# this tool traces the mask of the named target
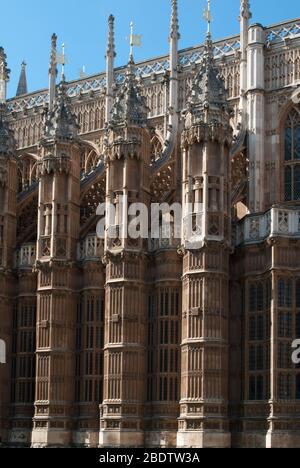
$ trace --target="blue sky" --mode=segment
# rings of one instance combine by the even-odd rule
[[[54,31],[58,34],[60,46],[64,41],[69,62],[66,70],[67,80],[79,78],[80,68],[85,65],[87,74],[93,74],[104,70],[105,64],[104,58],[105,54],[108,14],[113,13],[116,18],[116,29],[117,65],[124,65],[128,59],[128,44],[125,37],[129,35],[129,24],[132,19],[135,23],[136,33],[142,34],[142,47],[135,52],[136,61],[167,53],[170,7],[170,0],[16,0],[0,0],[1,14],[0,43],[7,51],[9,66],[12,71],[9,86],[9,96],[13,96],[16,90],[22,59],[26,60],[29,91],[37,90],[47,86],[48,79],[47,75],[49,55],[50,37]],[[202,15],[207,0],[179,0],[179,7],[181,38],[180,49],[202,42],[206,28]],[[251,0],[253,16],[252,21],[267,25],[300,16],[299,0]],[[216,40],[239,32],[239,0],[212,0],[213,28],[213,35]]]

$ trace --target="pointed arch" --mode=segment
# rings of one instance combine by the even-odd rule
[[[282,141],[281,148],[281,158],[283,170],[281,176],[283,188],[282,191],[282,201],[291,202],[300,201],[300,108],[299,104],[295,104],[288,107],[288,111],[285,116],[281,130],[281,137]]]
[[[30,153],[25,153],[19,154],[18,159],[18,167],[19,189],[20,193],[25,190],[28,190],[31,186],[35,184],[37,179],[36,176],[37,163],[39,159],[37,155]]]
[[[163,152],[163,142],[159,135],[156,132],[151,141],[151,164],[155,163],[161,156]]]

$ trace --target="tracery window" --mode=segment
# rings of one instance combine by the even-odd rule
[[[163,149],[162,144],[160,140],[156,134],[152,139],[151,142],[151,162],[152,164],[161,157]]]
[[[103,372],[103,356],[104,322],[104,301],[102,295],[83,293],[79,299],[77,305],[76,343],[75,372],[76,372],[75,381],[75,395],[76,401],[83,401],[86,403],[97,403],[102,402]]]
[[[277,393],[280,400],[300,400],[300,379],[299,366],[292,363],[292,355],[291,344],[294,338],[300,337],[300,281],[298,278],[294,279],[288,278],[279,278],[277,285],[277,341],[277,367],[280,372],[278,382]]]
[[[150,294],[148,300],[148,364],[147,401],[166,401],[173,402],[178,400],[180,391],[179,380],[180,358],[179,348],[180,338],[180,303],[181,305],[180,292],[175,288],[162,288],[155,293]]]
[[[284,142],[285,140],[284,157],[284,163],[285,167],[284,172],[284,181],[285,201],[293,201],[300,200],[300,109],[294,107],[288,116],[285,129]]]
[[[33,404],[34,400],[35,384],[35,361],[36,339],[36,304],[34,300],[21,300],[14,305],[13,318],[13,343],[12,350],[13,354],[12,365],[12,399],[14,403],[29,403]]]
[[[269,373],[270,361],[270,348],[269,344],[270,334],[270,319],[271,297],[271,284],[269,279],[258,281],[249,283],[249,296],[247,320],[248,336],[248,360],[247,364],[248,370],[248,399],[253,401],[268,400],[270,393],[270,377]]]

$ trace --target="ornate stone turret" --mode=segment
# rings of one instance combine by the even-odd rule
[[[147,128],[147,110],[144,99],[140,94],[135,76],[133,58],[128,65],[125,81],[119,89],[112,109],[110,124],[107,132],[106,149],[106,178],[107,182],[106,201],[114,207],[113,213],[108,213],[108,226],[105,243],[106,259],[105,341],[104,350],[104,396],[101,416],[100,445],[105,447],[112,446],[125,447],[144,446],[143,415],[145,400],[145,367],[146,325],[145,272],[147,267],[146,258],[146,250],[147,240],[140,238],[132,238],[127,235],[127,229],[131,219],[128,210],[130,204],[139,202],[149,206],[150,133]]]
[[[37,257],[36,270],[38,274],[37,343],[37,371],[34,428],[32,438],[32,447],[57,446],[65,446],[71,444],[74,399],[73,392],[75,367],[74,362],[74,330],[76,319],[76,301],[74,276],[76,275],[75,263],[77,258],[77,247],[80,219],[79,205],[80,187],[80,154],[79,141],[77,137],[78,127],[70,109],[66,91],[66,85],[63,81],[59,87],[54,100],[46,114],[44,132],[40,145],[40,160],[38,165],[39,189]],[[51,422],[54,414],[59,416],[60,422],[54,427]]]
[[[13,315],[13,298],[16,288],[14,275],[12,274],[14,253],[16,246],[16,202],[17,180],[17,167],[15,155],[15,143],[13,134],[6,119],[6,84],[8,80],[9,72],[6,61],[6,56],[2,48],[0,50],[0,338],[5,344],[5,363],[0,364],[0,442],[4,443],[8,443],[8,435],[10,408],[11,364],[12,317]]]
[[[232,130],[230,126],[230,110],[227,100],[227,93],[223,82],[214,63],[213,55],[212,42],[209,34],[206,41],[202,62],[193,82],[187,108],[185,112],[185,128],[182,135],[182,143],[184,152],[183,203],[188,209],[188,204],[198,204],[199,211],[198,228],[194,241],[198,240],[204,242],[210,238],[224,241],[228,234],[228,194],[226,185],[229,181],[228,167],[229,163],[228,151],[232,140]],[[224,225],[222,219],[213,212],[220,211],[227,221]],[[190,214],[196,213],[185,211],[185,220],[188,224]],[[198,153],[196,158],[196,148]]]
[[[219,76],[213,60],[213,50],[209,27],[200,69],[194,78],[185,118],[185,129],[182,135],[183,165],[183,249],[184,257],[182,327],[182,373],[179,429],[177,442],[179,447],[229,447],[231,442],[228,424],[228,286],[230,231],[230,165],[229,150],[232,137],[232,133],[229,123],[230,113],[223,81]],[[210,10],[207,15],[210,21]]]

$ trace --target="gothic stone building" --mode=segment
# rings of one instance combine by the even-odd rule
[[[127,67],[115,68],[114,18],[110,16],[106,73],[74,81],[57,84],[56,35],[52,37],[48,90],[28,94],[24,63],[16,98],[5,97],[9,72],[4,49],[0,49],[0,344],[6,347],[6,364],[0,364],[0,441],[3,446],[65,447],[300,447],[300,367],[292,363],[292,343],[300,333],[300,18],[268,27],[251,23],[250,2],[241,0],[240,34],[215,43],[208,32],[204,45],[179,51],[179,26],[176,0],[171,1],[170,55],[135,64],[132,55]],[[129,203],[139,201],[149,206],[154,202],[195,204],[195,211],[184,215],[181,239],[173,231],[170,239],[162,229],[160,239],[125,239],[120,224],[120,196],[127,195]],[[115,239],[96,237],[97,206],[107,200],[118,208],[109,224],[117,227]],[[199,245],[192,250],[184,227],[190,216],[196,221],[193,234]]]

